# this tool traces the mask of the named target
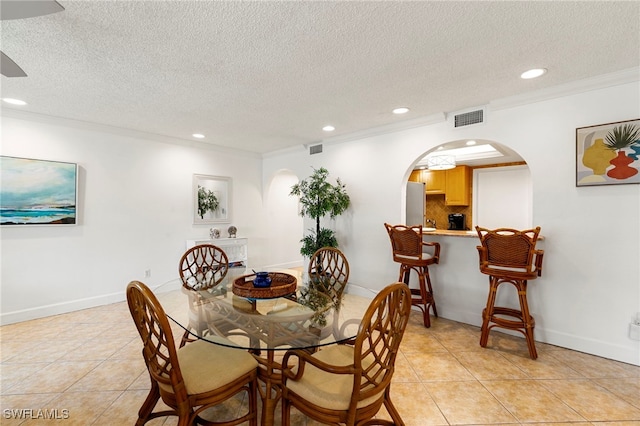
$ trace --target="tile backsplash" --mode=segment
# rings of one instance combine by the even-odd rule
[[[466,215],[466,225],[467,229],[471,229],[472,219],[472,206],[449,206],[445,205],[445,194],[434,194],[436,195],[427,194],[426,198],[425,219],[432,219],[436,220],[437,229],[445,230],[448,229],[448,215],[452,213],[462,213]]]

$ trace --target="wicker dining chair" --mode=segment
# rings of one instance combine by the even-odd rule
[[[212,288],[218,285],[225,277],[229,268],[229,263],[227,255],[220,247],[210,244],[201,244],[190,248],[183,254],[179,262],[179,273],[183,287],[193,290],[204,290]]]
[[[137,281],[132,281],[127,287],[126,293],[129,309],[143,343],[142,354],[151,379],[151,389],[140,410],[136,425],[139,426],[156,417],[174,415],[178,416],[178,425],[185,426],[203,422],[200,414],[205,410],[228,400],[234,396],[244,392],[248,393],[248,413],[236,419],[215,424],[229,426],[248,421],[251,426],[257,426],[257,360],[247,352],[201,340],[197,341],[176,349],[173,334],[167,317],[159,301],[147,286]],[[172,410],[153,412],[160,397]],[[220,338],[220,343],[224,343],[224,339]]]
[[[304,350],[288,350],[283,358],[282,426],[289,426],[291,406],[295,407],[305,415],[319,422],[331,424],[362,425],[372,421],[383,404],[394,422],[375,420],[377,424],[404,425],[400,415],[390,399],[390,386],[395,367],[395,361],[411,310],[411,296],[409,288],[404,283],[395,283],[386,287],[372,300],[362,320],[360,330],[353,341],[326,347],[312,354]]]
[[[347,285],[349,276],[349,264],[343,252],[334,247],[324,247],[319,249],[311,256],[308,268],[308,275],[311,284],[315,283],[319,287],[318,290],[322,290],[331,296],[334,304],[338,304]]]
[[[188,296],[189,304],[189,327],[183,334],[180,346],[194,340],[191,334],[195,333],[198,336],[203,336],[209,333],[212,324],[207,319],[207,314],[203,309],[202,299],[198,296],[197,291],[212,289],[219,285],[226,277],[229,267],[228,257],[220,247],[209,244],[201,244],[190,248],[182,255],[179,264],[179,275],[184,289]]]
[[[489,276],[490,288],[486,306],[482,313],[483,321],[481,331],[480,346],[486,347],[490,330],[494,327],[498,327],[517,331],[525,335],[531,359],[537,359],[537,353],[534,338],[535,320],[530,314],[527,298],[527,282],[542,275],[542,263],[544,251],[535,249],[541,227],[522,231],[508,228],[502,228],[491,230],[476,226],[481,245],[477,247],[479,254],[479,264],[480,272]],[[508,283],[514,286],[517,291],[520,309],[495,306],[498,289],[502,283]]]
[[[412,288],[412,305],[417,307],[423,312],[423,322],[425,327],[430,327],[429,312],[432,308],[434,316],[438,317],[436,304],[429,273],[429,266],[440,262],[440,244],[436,242],[423,242],[421,225],[410,226],[400,225],[392,225],[384,223],[391,241],[394,262],[400,264],[399,276],[398,281],[402,281],[409,285],[411,270],[418,275],[419,289]]]

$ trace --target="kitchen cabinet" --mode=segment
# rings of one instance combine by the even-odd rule
[[[468,206],[470,203],[470,175],[471,177],[469,166],[458,166],[454,168],[446,170],[445,195],[445,204],[451,206]]]
[[[446,171],[440,170],[422,170],[422,179],[425,184],[426,194],[442,194],[446,193]]]

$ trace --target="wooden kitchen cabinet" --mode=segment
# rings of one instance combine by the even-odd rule
[[[446,171],[440,170],[423,170],[422,177],[424,183],[425,181],[425,189],[427,194],[444,194],[446,191]]]
[[[470,183],[471,174],[469,166],[458,166],[456,167],[445,171],[446,175],[445,204],[452,206],[468,206],[470,203]]]

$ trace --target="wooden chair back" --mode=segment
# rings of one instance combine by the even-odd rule
[[[227,255],[220,247],[209,244],[202,244],[189,248],[182,256],[179,263],[179,273],[183,287],[193,290],[203,290],[212,288],[218,285],[225,277],[229,268],[229,264]]]
[[[170,387],[177,400],[186,401],[187,395],[177,358],[173,334],[167,317],[164,310],[155,296],[147,286],[137,281],[133,281],[127,285],[126,295],[130,312],[144,345],[142,353],[150,376],[159,384],[161,389]]]
[[[480,269],[482,273],[496,276],[501,275],[522,275],[531,277],[541,276],[543,251],[535,249],[541,227],[525,230],[519,230],[508,228],[489,229],[476,226],[476,230],[480,239],[481,246],[477,247],[480,257]]]
[[[425,243],[422,238],[423,225],[415,225],[411,226],[401,225],[391,225],[387,223],[384,224],[390,238],[393,254],[393,260],[398,263],[405,264],[416,264],[418,265],[424,261],[437,264],[439,262],[440,248],[439,243]],[[433,247],[434,251],[430,256],[422,249],[426,246]]]
[[[311,257],[308,268],[308,272],[310,283],[321,286],[320,290],[324,291],[331,296],[334,303],[339,302],[346,287],[349,276],[349,264],[344,254],[338,248],[332,247],[323,247],[315,252]]]
[[[360,383],[358,392],[354,392],[351,406],[356,407],[357,400],[363,400],[381,393],[391,382],[395,367],[395,362],[401,341],[410,317],[411,307],[411,295],[409,287],[403,283],[396,283],[386,287],[373,299],[364,316],[361,323],[361,328],[354,342],[355,364],[356,370],[361,377],[356,377],[354,383]]]

